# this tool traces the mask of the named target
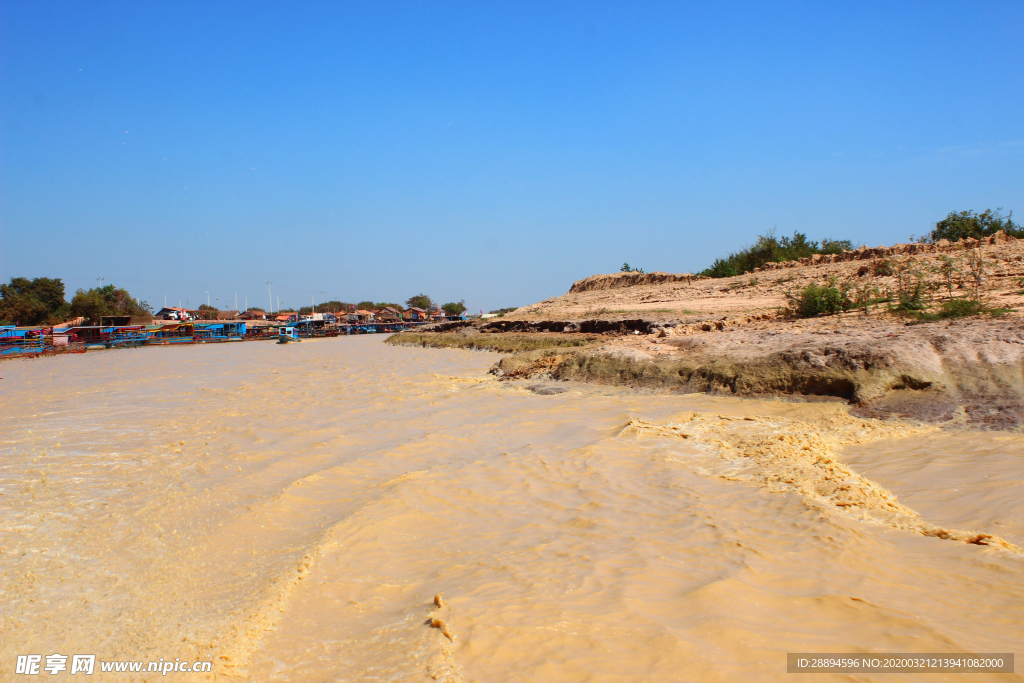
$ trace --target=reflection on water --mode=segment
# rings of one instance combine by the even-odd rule
[[[1024,560],[1012,550],[1024,542],[1024,437],[1012,434],[942,431],[852,419],[836,404],[794,404],[683,396],[643,396],[624,390],[571,385],[568,392],[545,396],[486,376],[493,354],[385,346],[378,337],[356,337],[282,346],[266,343],[110,352],[0,364],[0,679],[7,680],[15,653],[95,653],[101,659],[214,659],[215,675],[255,681],[719,681],[784,679],[786,651],[1020,652],[1024,636]],[[938,538],[933,528],[963,540],[1005,539],[1007,549]]]

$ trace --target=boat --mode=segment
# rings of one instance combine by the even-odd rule
[[[242,341],[246,333],[246,326],[245,322],[226,321],[222,322],[200,323],[195,323],[195,342],[200,343],[215,342]]]
[[[276,343],[283,344],[293,342],[300,342],[301,339],[296,328],[292,326],[284,327],[279,329],[278,342]]]
[[[176,323],[165,324],[156,329],[151,331],[146,341],[147,344],[152,345],[191,344],[195,343],[195,337],[194,324],[190,322]]]

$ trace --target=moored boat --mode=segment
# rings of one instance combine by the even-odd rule
[[[296,328],[292,326],[280,328],[277,343],[282,344],[293,342],[300,342],[301,339]]]

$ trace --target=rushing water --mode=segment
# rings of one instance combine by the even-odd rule
[[[16,653],[94,653],[100,658],[214,660],[214,676],[256,681],[721,681],[786,679],[786,652],[1024,652],[1024,560],[1013,544],[1024,545],[1024,436],[1006,433],[952,432],[851,419],[840,406],[649,394],[564,383],[565,393],[538,395],[525,383],[498,383],[487,375],[493,354],[386,346],[378,336],[309,341],[285,346],[257,343],[118,351],[0,363],[0,680],[12,680]],[[833,680],[943,680],[940,675],[837,676]],[[210,677],[172,672],[168,681]],[[71,680],[119,680],[100,673]]]

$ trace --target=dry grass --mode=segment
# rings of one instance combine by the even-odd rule
[[[583,347],[598,340],[597,336],[581,334],[536,333],[523,334],[511,333],[492,334],[488,333],[467,335],[459,334],[401,332],[387,337],[386,343],[398,345],[417,346],[436,348],[455,348],[492,351],[503,353],[511,353],[552,348],[574,348]]]

